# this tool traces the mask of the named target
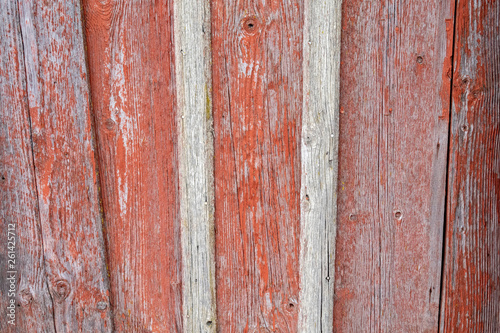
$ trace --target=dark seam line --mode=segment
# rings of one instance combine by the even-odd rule
[[[88,97],[89,113],[91,121],[91,133],[92,143],[95,151],[94,160],[97,190],[99,209],[99,214],[104,251],[103,251],[105,266],[103,269],[108,279],[105,283],[110,295],[108,299],[109,305],[109,312],[111,324],[111,331],[114,331],[116,325],[115,324],[113,297],[113,293],[111,287],[111,276],[110,269],[111,265],[108,240],[107,241],[106,214],[104,210],[103,198],[100,175],[100,153],[98,135],[96,116],[93,105],[92,100],[91,76],[89,60],[89,52],[87,44],[87,38],[85,28],[86,24],[83,6],[84,6],[83,1],[80,0],[80,20],[82,35],[82,41],[84,48],[84,56],[85,68],[87,75],[86,83],[88,91]]]
[[[446,174],[445,189],[443,225],[442,244],[441,274],[440,279],[440,292],[438,316],[437,328],[437,332],[441,333],[441,320],[444,320],[444,301],[443,299],[445,292],[444,286],[446,269],[445,270],[446,254],[446,244],[447,240],[446,235],[448,230],[447,225],[449,214],[448,207],[450,174],[449,170],[451,155],[451,131],[453,111],[452,105],[453,99],[453,87],[455,64],[455,45],[457,14],[458,0],[455,0],[453,17],[454,21],[452,40],[451,69],[449,105],[448,130],[447,155],[446,169],[445,172]],[[444,330],[444,321],[443,323],[443,332]]]

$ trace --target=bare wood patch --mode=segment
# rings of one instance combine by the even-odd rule
[[[177,103],[178,107],[178,120],[180,181],[180,204],[183,259],[183,317],[185,332],[216,332],[216,315],[214,219],[213,154],[213,131],[211,77],[210,2],[206,0],[188,0],[174,2]]]
[[[301,190],[300,287],[300,303],[299,332],[332,332],[334,295],[335,247],[337,200],[338,141],[339,125],[339,88],[341,1],[318,1],[312,0],[306,2],[304,36],[304,98],[302,120],[301,149]]]

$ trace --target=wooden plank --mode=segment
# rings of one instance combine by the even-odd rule
[[[435,332],[438,326],[438,316],[444,216],[450,86],[450,74],[453,27],[453,4],[448,1],[405,1],[389,0],[378,2],[356,0],[343,2],[341,70],[338,216],[334,318],[334,332]]]
[[[450,146],[446,239],[446,248],[441,323],[441,332],[500,332],[500,140],[500,83],[499,79],[500,65],[499,53],[500,47],[500,1],[482,1],[458,0],[456,16]]]
[[[300,295],[299,332],[332,332],[333,315],[335,258],[335,242],[337,203],[338,130],[340,44],[341,0],[330,1],[312,0],[306,2],[305,12],[304,55],[304,103],[302,119],[301,154],[301,204]]]
[[[116,330],[120,332],[141,331],[168,332],[178,332],[182,330],[181,239],[180,229],[177,118],[175,91],[175,79],[172,1],[150,2],[84,0],[91,86],[99,152],[100,171],[109,257],[109,264]]]
[[[218,329],[222,332],[296,331],[298,318],[299,282],[300,168],[300,149],[302,92],[303,2],[279,1],[247,1],[213,0],[212,7],[213,98],[215,141],[215,201],[217,301]]]
[[[189,332],[216,332],[216,313],[214,239],[214,198],[213,175],[213,123],[211,105],[211,45],[210,4],[209,0],[183,0],[174,2],[176,83],[179,129],[180,197],[183,269],[183,307],[184,331]]]
[[[43,247],[38,212],[36,187],[31,146],[30,129],[22,39],[21,35],[17,2],[4,0],[0,4],[0,175],[0,226],[2,230],[0,234],[0,331],[5,333],[14,332],[54,332],[53,306],[47,285],[43,255]]]
[[[48,283],[53,304],[55,330],[61,332],[112,332],[109,302],[109,293],[103,246],[101,220],[89,105],[89,98],[80,5],[79,1],[47,2],[41,1],[19,1],[21,27],[23,39],[29,110],[32,128],[32,139],[40,218]]]

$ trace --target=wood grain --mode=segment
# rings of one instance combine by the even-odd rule
[[[300,299],[299,332],[332,332],[334,291],[336,214],[337,210],[337,185],[339,112],[339,84],[341,8],[341,1],[320,1],[312,0],[306,2],[304,36],[304,103],[302,119],[301,150],[301,205],[300,216],[301,220],[300,259]]]
[[[214,240],[214,196],[213,173],[213,124],[211,104],[211,45],[210,2],[206,0],[185,0],[174,2],[176,73],[179,131],[180,197],[183,269],[183,308],[184,330],[188,332],[216,332],[216,312]]]
[[[29,108],[32,132],[32,141],[42,235],[48,284],[53,304],[54,321],[56,332],[112,332],[112,326],[109,307],[109,291],[105,264],[97,179],[94,157],[94,144],[92,135],[88,88],[80,5],[79,1],[54,2],[36,1],[19,1]]]
[[[444,216],[450,85],[449,73],[451,64],[453,25],[453,4],[448,1],[404,1],[390,0],[378,2],[356,0],[343,2],[342,25],[338,216],[334,317],[334,332],[435,332],[438,325],[438,316]]]
[[[31,146],[31,138],[22,40],[17,2],[4,0],[0,2],[0,173],[0,215],[1,219],[0,250],[0,331],[5,333],[16,332],[55,332],[52,302],[47,284],[43,254],[43,247],[38,210],[38,203]],[[15,287],[14,296],[10,287],[12,281]],[[6,316],[12,311],[14,316]]]
[[[301,133],[303,20],[304,10],[302,2],[280,1],[245,1],[213,0],[212,5],[213,100],[215,140],[215,207],[218,329],[222,332],[262,332],[269,331],[292,332],[297,331],[299,289],[300,161],[300,137]]]
[[[481,1],[457,0],[455,39],[450,147],[446,239],[446,253],[444,275],[441,332],[500,332],[500,144],[500,1]]]
[[[175,61],[172,17],[173,13],[172,1],[145,2],[84,0],[91,88],[99,153],[100,177],[102,183],[103,203],[108,248],[111,285],[116,331],[121,332],[182,332],[182,271],[179,194],[177,115],[175,91]]]

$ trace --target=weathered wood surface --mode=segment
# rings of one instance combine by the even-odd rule
[[[341,0],[330,1],[312,0],[306,2],[304,36],[304,74],[301,147],[301,189],[300,264],[300,281],[299,332],[332,332],[334,292],[336,212],[337,204],[338,128],[340,44]]]
[[[500,1],[484,1],[458,0],[456,15],[450,146],[446,238],[446,248],[441,323],[441,332],[500,332],[500,108]]]
[[[47,284],[43,256],[43,248],[38,209],[37,195],[31,146],[31,138],[22,42],[17,3],[9,0],[2,0],[0,4],[0,177],[0,214],[1,218],[0,249],[0,332],[54,332],[53,307]],[[6,316],[11,310],[15,313],[13,318]],[[11,289],[11,282],[14,286],[14,293]],[[12,309],[11,300],[15,302]]]
[[[173,10],[172,1],[153,2],[84,0],[90,77],[97,141],[99,145],[99,162],[109,259],[109,269],[116,330],[120,332],[141,331],[164,332],[181,332],[183,323],[182,312],[181,234],[179,196],[178,146],[173,24]]]
[[[177,102],[178,107],[179,151],[180,174],[182,249],[183,266],[182,270],[183,292],[183,308],[184,330],[188,332],[216,332],[216,319],[214,218],[213,155],[213,125],[211,105],[211,56],[210,49],[211,43],[210,4],[209,0],[182,0],[174,2]]]
[[[170,0],[159,3],[119,0],[83,0],[84,28],[80,1],[0,1],[0,217],[0,279],[0,332],[355,332],[496,332],[500,330],[500,99],[499,95],[500,3],[463,0],[453,1],[344,1],[340,40],[340,1],[291,1]],[[15,328],[5,321],[8,301],[8,224],[15,224],[17,287]],[[339,119],[340,108],[339,188],[336,192]],[[90,72],[90,94],[85,61],[85,42]],[[342,50],[339,81],[339,42]]]
[[[343,2],[342,25],[338,216],[334,317],[334,332],[435,332],[438,326],[446,170],[450,80],[448,74],[451,63],[453,24],[453,4],[448,1],[380,1],[353,0]]]
[[[40,219],[48,286],[52,298],[55,330],[59,332],[77,332],[81,331],[112,332],[109,302],[109,293],[105,262],[97,179],[94,157],[94,146],[89,105],[89,98],[80,5],[79,1],[54,2],[36,1],[19,1],[21,32],[23,39],[28,102],[32,133],[32,142]]]
[[[213,102],[215,141],[215,207],[218,329],[222,332],[256,332],[269,331],[292,332],[297,330],[299,290],[300,150],[302,95],[303,3],[283,1],[240,2],[218,0],[212,2]]]

